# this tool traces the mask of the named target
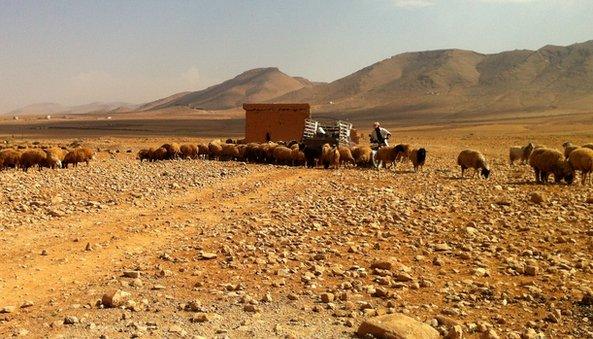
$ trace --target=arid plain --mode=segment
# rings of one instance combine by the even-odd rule
[[[56,170],[2,171],[0,219],[0,336],[55,337],[352,337],[365,319],[381,314],[402,313],[431,326],[445,336],[494,338],[593,337],[593,258],[593,191],[591,186],[557,184],[537,185],[529,165],[508,165],[508,147],[532,142],[561,150],[564,141],[582,144],[593,142],[593,112],[508,119],[432,123],[419,121],[385,122],[393,134],[393,143],[407,143],[428,149],[427,165],[415,174],[410,163],[398,164],[395,170],[344,167],[334,170],[202,160],[178,160],[142,163],[135,159],[138,149],[167,142],[198,143],[217,137],[241,137],[243,120],[158,119],[73,119],[45,121],[4,121],[0,127],[4,146],[67,145],[75,142],[99,151],[89,166]],[[455,157],[464,148],[480,149],[492,167],[491,179],[460,179]],[[368,133],[369,121],[360,120],[354,126]],[[113,299],[116,307],[105,307]]]

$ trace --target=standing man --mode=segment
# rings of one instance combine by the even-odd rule
[[[391,133],[387,130],[386,129],[381,127],[379,122],[374,122],[373,126],[374,128],[373,132],[371,134],[371,142],[376,143],[377,143],[379,147],[385,146],[389,146],[388,145],[387,139],[391,136]]]

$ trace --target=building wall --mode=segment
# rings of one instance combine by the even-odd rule
[[[281,140],[286,141],[301,139],[306,119],[310,117],[310,106],[307,104],[246,104],[242,106],[246,110],[245,137],[247,142],[266,142],[266,133],[269,133],[272,141],[277,141]]]

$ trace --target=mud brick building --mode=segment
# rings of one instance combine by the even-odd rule
[[[245,133],[246,142],[287,141],[301,139],[306,119],[310,118],[310,104],[244,104],[243,108],[246,112]]]

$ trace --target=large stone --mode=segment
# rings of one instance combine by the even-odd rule
[[[102,304],[106,307],[110,308],[114,308],[119,307],[125,304],[129,299],[131,295],[130,293],[120,290],[115,290],[104,294],[102,298]]]
[[[368,319],[362,322],[357,331],[357,335],[362,337],[370,334],[371,335],[378,338],[401,339],[413,339],[417,338],[430,339],[435,339],[440,338],[439,332],[427,324],[418,321],[402,314],[390,314]]]

